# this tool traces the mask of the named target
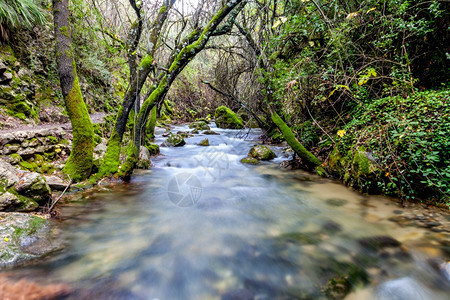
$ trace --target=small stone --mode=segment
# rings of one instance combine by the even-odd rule
[[[203,131],[202,134],[209,135],[218,135],[220,134],[216,132],[211,130],[205,130],[207,131]]]
[[[424,227],[430,228],[439,226],[442,224],[438,222],[428,221],[430,222],[425,222],[424,225]]]
[[[207,138],[203,140],[198,144],[201,146],[209,146],[209,141]]]

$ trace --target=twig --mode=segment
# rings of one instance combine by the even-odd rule
[[[56,200],[56,201],[53,202],[48,211],[48,213],[51,213],[52,210],[56,204],[62,197],[68,189],[70,186],[72,182],[72,180],[69,175],[69,178],[70,180],[68,184],[62,193]]]

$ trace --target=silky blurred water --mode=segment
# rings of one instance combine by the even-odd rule
[[[282,147],[271,146],[278,156],[275,160],[255,166],[239,163],[252,146],[259,143],[260,130],[228,130],[213,128],[219,135],[196,135],[187,139],[184,147],[161,147],[161,156],[152,160],[154,165],[149,171],[137,172],[130,183],[113,187],[102,187],[69,200],[60,208],[67,245],[65,250],[48,258],[41,263],[16,270],[17,274],[38,278],[42,283],[57,282],[67,283],[76,291],[68,299],[319,299],[333,296],[324,292],[331,279],[349,275],[354,269],[361,270],[351,284],[357,292],[348,297],[356,299],[448,299],[449,283],[441,269],[431,267],[430,259],[438,260],[441,265],[447,258],[438,239],[448,239],[448,231],[437,233],[415,226],[402,226],[388,219],[402,210],[397,202],[381,197],[369,197],[353,192],[340,184],[305,172],[279,169],[279,163],[287,158]],[[360,241],[374,236],[379,237],[391,236],[402,243],[401,247],[394,246],[381,249],[369,249]],[[196,144],[207,137],[211,146],[201,147]],[[178,126],[171,131],[189,131],[188,126]],[[157,141],[160,145],[165,139],[158,130]]]

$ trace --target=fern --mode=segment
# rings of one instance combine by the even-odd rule
[[[30,29],[37,24],[45,24],[45,17],[44,13],[38,4],[36,0],[0,0],[0,37],[4,40],[8,40],[9,36],[9,31],[16,28],[23,27]]]

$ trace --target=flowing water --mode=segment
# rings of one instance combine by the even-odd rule
[[[305,172],[280,169],[279,164],[286,156],[281,147],[272,147],[279,157],[256,166],[240,164],[240,159],[246,156],[251,146],[258,143],[259,130],[243,131],[212,128],[221,135],[196,135],[187,139],[184,147],[161,147],[161,155],[153,160],[154,166],[149,171],[138,172],[128,184],[98,189],[75,197],[59,208],[66,220],[61,224],[67,243],[65,250],[36,265],[15,269],[17,276],[28,276],[43,283],[59,282],[68,283],[75,291],[68,299],[313,299],[338,298],[350,288],[357,291],[349,294],[348,299],[447,299],[450,291],[448,256],[449,218],[439,211],[422,211],[402,208],[398,203],[387,198],[363,196],[331,180],[320,178]],[[211,144],[207,147],[197,146],[206,136]],[[186,126],[178,126],[171,131],[190,131]],[[160,143],[166,140],[159,134],[156,141]]]

